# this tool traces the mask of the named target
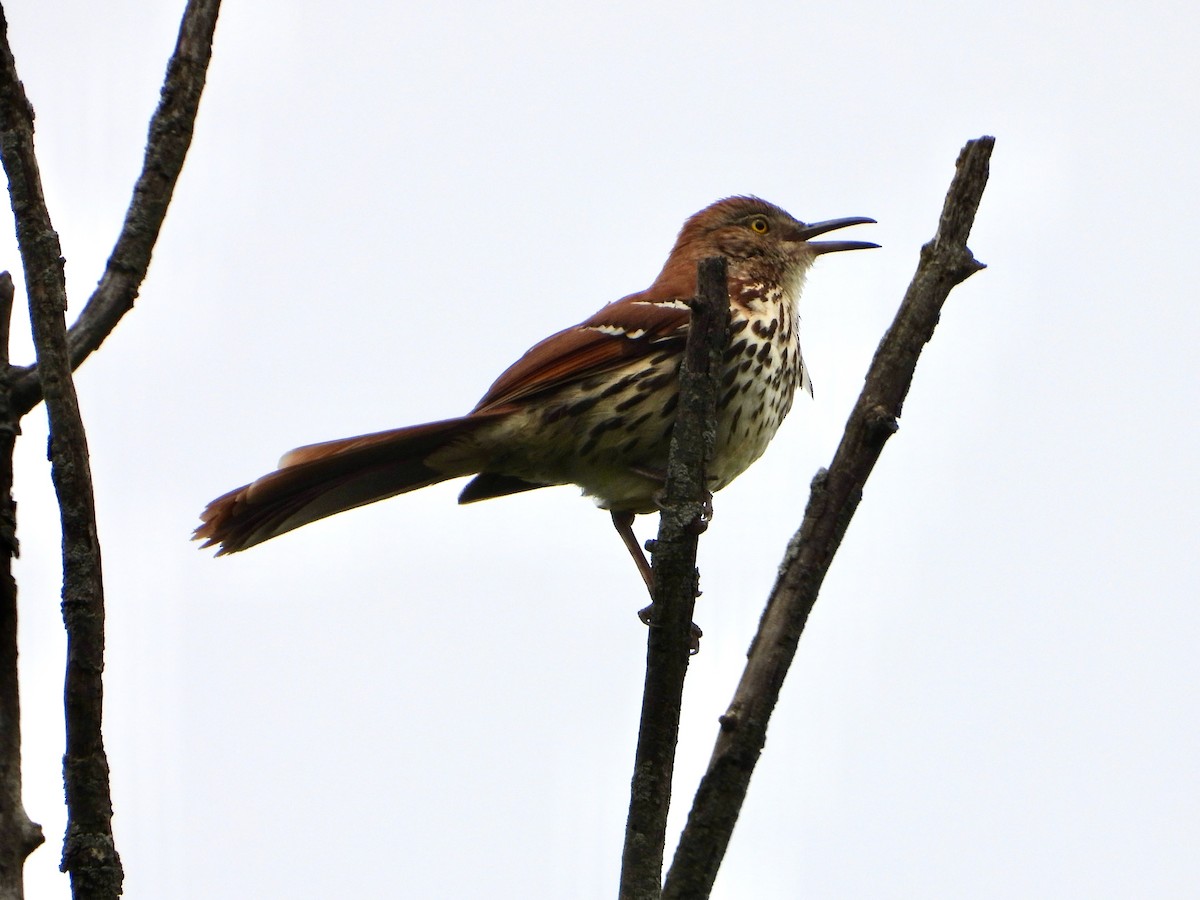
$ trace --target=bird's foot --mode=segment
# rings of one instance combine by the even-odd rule
[[[705,489],[702,501],[701,512],[697,519],[693,522],[693,527],[697,534],[703,533],[707,528],[713,517],[714,512],[713,501],[713,495],[711,491]]]
[[[690,524],[690,531],[695,534],[701,534],[706,530],[713,517],[713,493],[706,489],[703,493],[700,503],[701,504],[699,512]],[[666,502],[665,485],[653,494],[652,499],[659,511],[663,510]],[[636,470],[647,477],[651,477],[655,474],[650,470]]]
[[[701,638],[703,633],[699,626],[693,622],[690,626],[689,643],[689,655],[696,655],[699,651]],[[652,627],[653,621],[653,602],[651,604],[638,611],[638,617],[647,627]]]

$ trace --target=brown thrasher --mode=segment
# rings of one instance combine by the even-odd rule
[[[575,484],[607,510],[647,584],[652,585],[651,572],[631,527],[635,514],[654,512],[663,484],[678,392],[677,380],[690,319],[689,300],[696,295],[698,261],[711,256],[726,256],[731,317],[718,408],[718,440],[707,474],[711,491],[725,487],[762,454],[791,406],[796,386],[812,392],[799,347],[797,303],[806,273],[819,254],[879,246],[859,241],[811,242],[810,238],[847,226],[875,222],[859,217],[804,224],[778,207],[754,197],[731,197],[714,203],[687,220],[660,274],[649,288],[608,304],[592,317],[535,345],[499,377],[475,408],[465,416],[297,448],[282,457],[277,470],[210,502],[193,537],[221,546],[217,555],[239,551],[329,515],[459,476],[474,475],[458,499],[464,503],[560,484]]]

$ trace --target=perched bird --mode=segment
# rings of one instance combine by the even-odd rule
[[[718,406],[718,436],[707,474],[711,491],[725,487],[761,455],[791,407],[796,387],[812,392],[799,344],[797,303],[807,271],[819,254],[879,246],[867,242],[810,240],[835,229],[875,221],[868,218],[846,218],[808,224],[756,197],[727,197],[687,219],[660,274],[649,288],[609,304],[591,317],[536,344],[499,377],[472,411],[464,416],[297,448],[283,456],[277,469],[210,502],[193,537],[220,548],[218,555],[242,550],[329,515],[460,476],[473,476],[458,499],[466,503],[554,485],[575,484],[610,515],[649,588],[653,576],[631,528],[635,514],[653,512],[664,481],[670,436],[678,397],[678,378],[690,317],[689,300],[696,295],[698,261],[715,255],[727,258],[730,322]]]

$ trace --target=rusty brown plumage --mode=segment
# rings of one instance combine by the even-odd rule
[[[805,225],[774,205],[753,197],[734,197],[716,202],[687,220],[659,276],[649,288],[611,303],[590,318],[535,345],[497,379],[472,411],[462,417],[299,448],[286,455],[276,470],[209,503],[194,536],[224,553],[239,551],[326,516],[455,477],[474,476],[459,497],[463,503],[559,484],[576,484],[608,511],[649,584],[649,571],[629,528],[633,515],[653,511],[662,480],[677,397],[677,377],[690,317],[688,302],[696,292],[696,263],[710,255],[727,257],[731,324],[718,409],[718,440],[708,477],[713,491],[725,486],[760,456],[790,408],[796,387],[812,391],[798,341],[797,303],[806,272],[818,254],[877,246],[863,242],[810,240],[831,230],[874,221],[855,217]]]

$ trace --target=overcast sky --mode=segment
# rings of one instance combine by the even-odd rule
[[[530,344],[652,281],[685,217],[725,194],[755,193],[808,220],[870,215],[880,222],[853,234],[884,249],[822,258],[808,281],[801,334],[816,398],[801,397],[764,459],[716,498],[714,523],[701,542],[703,648],[689,669],[670,845],[681,824],[813,473],[829,461],[872,354],[930,237],[962,143],[987,132],[998,140],[971,247],[988,267],[954,292],[803,638],[714,894],[720,900],[877,897],[1182,897],[1200,894],[1200,778],[1197,355],[1200,315],[1195,283],[1197,12],[1182,4],[609,3],[559,10],[541,3],[348,4],[261,0],[226,4],[192,149],[137,307],[77,376],[93,460],[108,596],[106,721],[118,843],[130,898],[611,898],[615,893],[645,654],[644,591],[605,515],[565,487],[459,509],[454,482],[328,520],[236,557],[216,560],[187,541],[198,512],[211,497],[262,474],[295,445],[459,414]],[[6,3],[17,67],[37,113],[38,156],[76,311],[96,284],[128,201],[183,2]],[[49,838],[26,866],[31,900],[70,895],[58,865],[63,827],[59,537],[40,407],[25,420],[18,461],[25,805]],[[3,238],[0,260],[24,285],[13,240]]]

